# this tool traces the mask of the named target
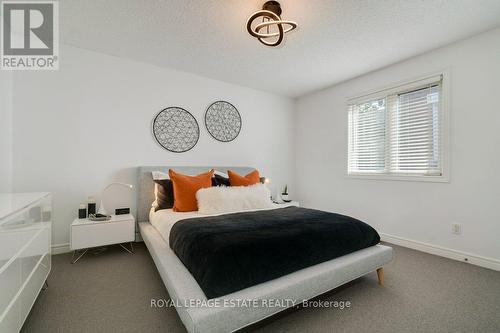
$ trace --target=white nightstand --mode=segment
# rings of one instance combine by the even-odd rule
[[[87,219],[75,219],[71,225],[70,236],[70,248],[73,252],[72,263],[76,263],[87,252],[89,248],[114,244],[118,244],[129,253],[133,253],[133,247],[132,243],[135,239],[135,219],[133,215],[129,214],[125,215],[113,215],[110,221],[91,221]],[[126,243],[130,242],[130,249],[126,248],[122,243]],[[75,260],[75,258],[78,252],[78,256]]]
[[[272,202],[280,208],[293,206],[300,207],[300,203],[297,201],[292,201],[288,202],[279,202],[281,203]]]

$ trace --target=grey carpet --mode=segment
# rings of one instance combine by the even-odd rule
[[[277,316],[251,329],[256,332],[412,332],[500,332],[500,272],[490,270],[400,247],[394,246],[395,260],[385,268],[385,287],[379,287],[375,273],[362,277],[319,298],[323,300],[349,300],[352,305],[350,309],[315,308],[302,309]],[[167,292],[144,244],[136,244],[136,254],[132,255],[115,246],[102,253],[87,255],[74,265],[70,264],[71,254],[53,255],[52,272],[49,278],[49,288],[41,293],[25,323],[22,332],[186,332],[174,308],[155,309],[150,307],[150,298],[168,298]]]

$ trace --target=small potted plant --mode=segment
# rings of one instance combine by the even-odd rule
[[[284,202],[290,202],[291,200],[290,201],[288,193],[288,189],[287,185],[285,185],[281,194],[281,197]]]

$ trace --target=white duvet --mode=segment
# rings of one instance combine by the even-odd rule
[[[153,207],[150,212],[149,219],[150,222],[161,235],[167,244],[169,243],[169,236],[172,226],[178,221],[190,218],[194,218],[212,216],[224,215],[226,213],[218,214],[202,214],[197,211],[189,212],[175,212],[171,209],[166,209],[155,212]],[[295,205],[296,204],[291,203],[283,204],[277,204],[273,203],[272,207],[268,208],[251,210],[245,210],[245,212],[252,211],[264,210],[279,209]]]

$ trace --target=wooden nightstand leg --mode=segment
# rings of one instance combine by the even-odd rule
[[[73,250],[72,262],[70,263],[74,264],[87,253],[88,249],[86,249],[75,259],[74,259],[77,252],[76,249],[74,252]]]
[[[379,268],[380,269],[377,269],[378,282],[382,287],[384,284],[384,273],[383,268]]]
[[[132,242],[130,242],[129,245],[130,245],[130,249],[126,248],[123,244],[119,244],[120,246],[128,252],[132,254],[134,254],[134,250]]]

